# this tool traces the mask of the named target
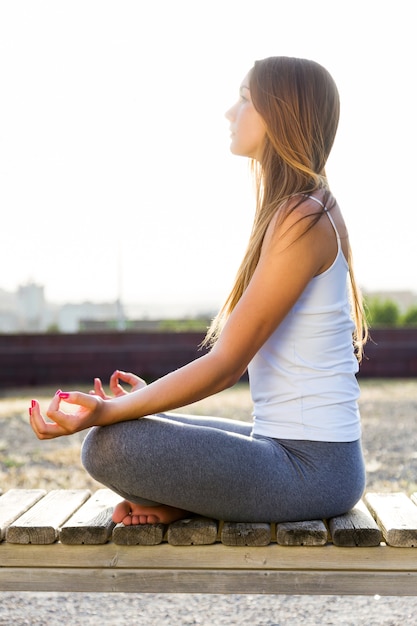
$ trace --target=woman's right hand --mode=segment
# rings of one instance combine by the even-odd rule
[[[33,400],[29,412],[31,425],[38,439],[51,439],[76,433],[94,426],[104,425],[112,421],[110,417],[112,402],[113,398],[125,396],[129,394],[122,386],[120,382],[130,385],[132,392],[146,387],[146,382],[135,374],[116,370],[110,378],[110,389],[114,396],[107,395],[104,390],[100,379],[96,378],[94,382],[94,389],[89,394],[77,391],[67,392],[57,391],[46,413],[48,420],[43,417],[38,401]],[[69,412],[62,410],[60,405],[62,401],[75,406],[77,410]]]
[[[33,399],[29,409],[30,423],[38,439],[53,439],[58,437],[70,435],[96,425],[100,425],[102,421],[106,405],[109,405],[111,401],[105,400],[98,395],[79,392],[78,391],[68,392],[63,392],[59,389],[52,400],[46,413],[48,420],[45,419],[41,413],[39,403]],[[75,406],[77,410],[69,412],[62,410],[60,406],[61,401]]]

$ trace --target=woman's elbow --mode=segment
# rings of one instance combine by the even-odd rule
[[[233,386],[239,382],[248,367],[239,363],[235,363],[227,358],[222,358],[221,354],[213,355],[215,362],[215,367],[219,376],[219,381],[222,389],[227,389]]]
[[[221,388],[220,391],[228,389],[232,387],[239,382],[239,381],[241,377],[242,376],[237,373],[232,373],[228,374],[224,374],[221,378],[220,384]]]

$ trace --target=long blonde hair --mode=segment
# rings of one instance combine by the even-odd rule
[[[288,199],[299,194],[296,202],[291,203],[291,211],[305,201],[307,195],[319,189],[325,189],[325,199],[330,198],[325,166],[334,141],[338,124],[340,107],[338,90],[329,72],[315,61],[288,57],[271,57],[256,62],[250,73],[249,87],[253,104],[266,125],[266,136],[260,160],[251,162],[256,186],[256,210],[252,230],[246,251],[231,291],[220,311],[211,324],[203,345],[213,345],[218,337],[225,322],[237,304],[250,281],[258,262],[266,231],[276,213],[280,222],[288,213],[284,208]],[[354,276],[351,256],[349,252],[349,270],[352,312],[355,328],[353,339],[358,360],[362,358],[363,346],[367,337],[367,327],[363,309],[362,297]],[[319,213],[308,220],[306,232],[320,219],[323,213]]]

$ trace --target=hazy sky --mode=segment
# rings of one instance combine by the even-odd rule
[[[247,161],[229,154],[229,129],[224,113],[236,100],[240,81],[256,59],[272,55],[306,56],[324,64],[333,75],[341,93],[342,111],[338,137],[327,168],[331,186],[342,207],[350,230],[358,282],[366,289],[417,289],[415,180],[416,176],[416,45],[413,1],[353,0],[344,3],[333,0],[210,0],[149,0],[0,0],[0,207],[2,218],[0,234],[0,288],[11,290],[31,280],[44,285],[50,301],[114,300],[120,293],[127,302],[204,302],[218,307],[228,291],[245,248],[253,213],[253,196]]]

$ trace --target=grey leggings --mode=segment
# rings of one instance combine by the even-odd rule
[[[164,414],[91,429],[84,442],[82,450],[82,462],[91,476],[129,501],[146,505],[167,504],[203,516],[230,521],[245,521],[272,522],[327,518],[346,512],[359,500],[364,490],[365,474],[360,441],[341,443],[281,440],[251,435],[252,424],[217,418]]]

